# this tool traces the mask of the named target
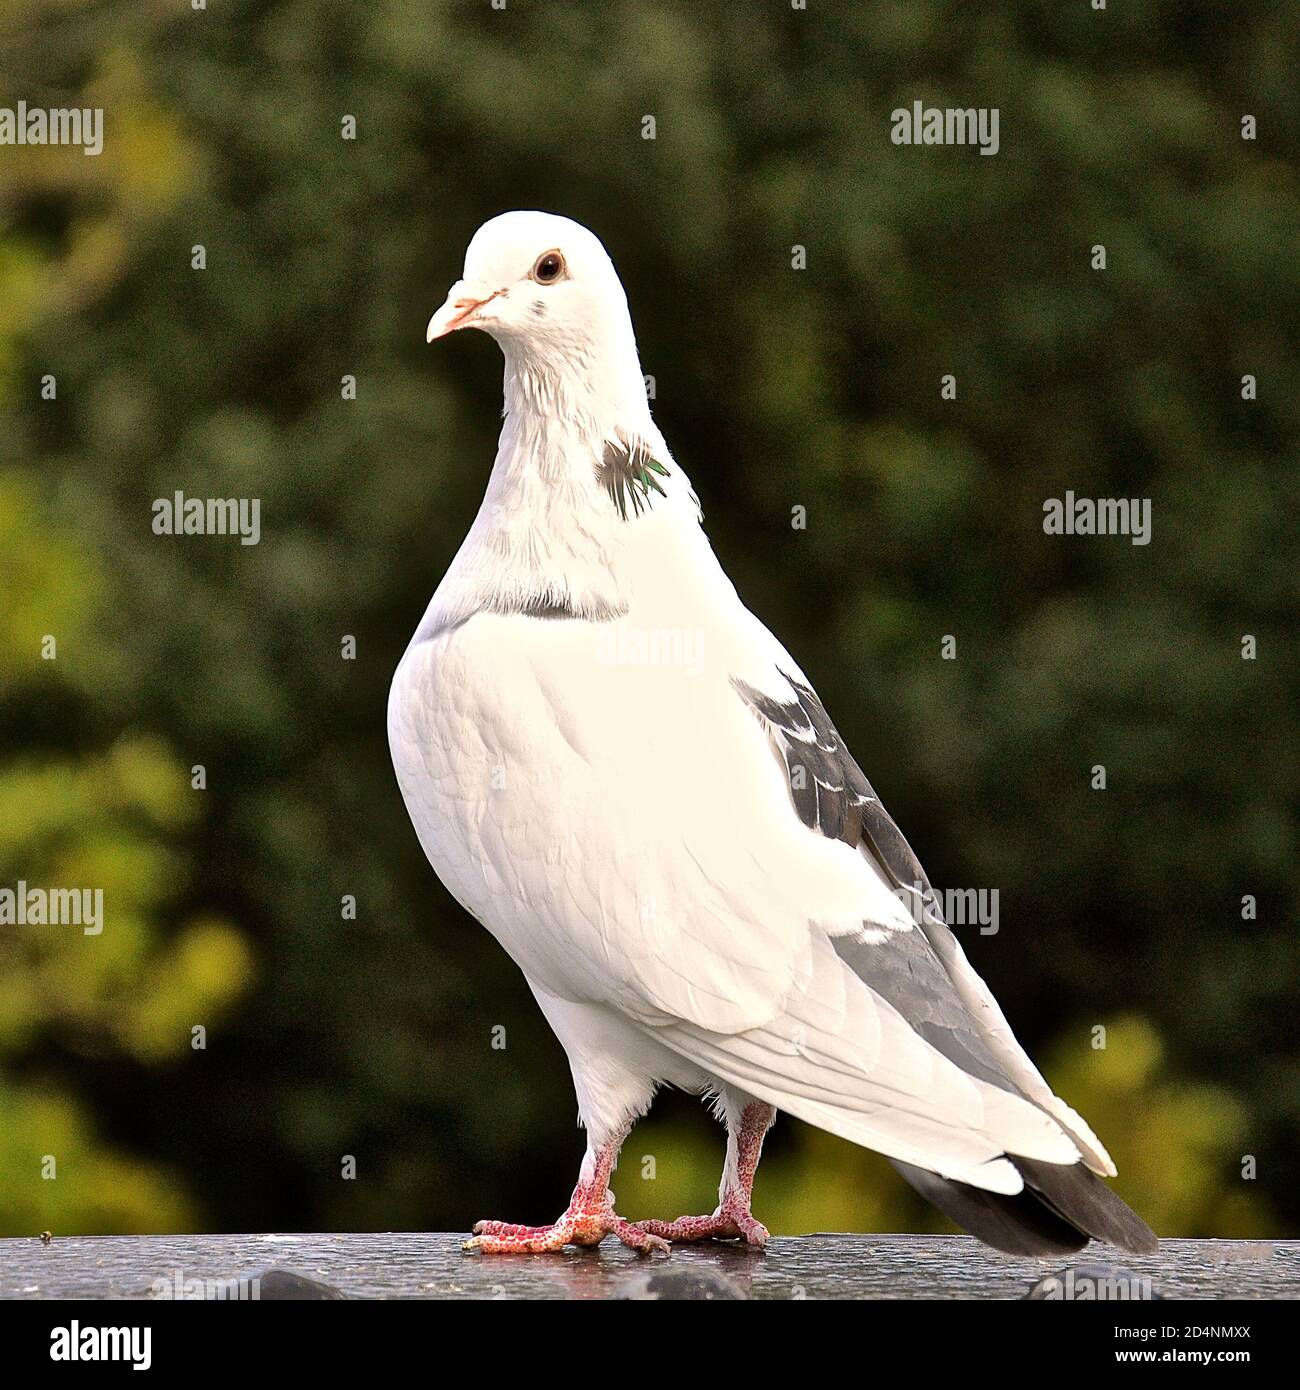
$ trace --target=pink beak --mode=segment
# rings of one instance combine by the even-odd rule
[[[429,320],[425,341],[430,343],[460,328],[474,325],[478,320],[478,312],[483,306],[503,293],[503,290],[493,290],[482,282],[461,280],[452,286],[444,303]]]

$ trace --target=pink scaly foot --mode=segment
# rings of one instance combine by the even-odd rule
[[[762,1249],[770,1236],[767,1230],[750,1212],[748,1203],[738,1191],[732,1193],[712,1216],[681,1217],[674,1221],[649,1220],[636,1223],[643,1232],[671,1242],[690,1242],[708,1239],[743,1239],[746,1245]]]
[[[752,1216],[751,1193],[764,1137],[775,1116],[774,1108],[762,1102],[753,1101],[744,1105],[727,1102],[728,1148],[719,1206],[711,1216],[681,1217],[674,1221],[647,1220],[636,1223],[643,1232],[673,1242],[689,1242],[707,1239],[742,1239],[749,1247],[764,1248],[770,1233]]]
[[[475,1235],[462,1246],[465,1251],[477,1250],[485,1254],[527,1254],[559,1251],[570,1245],[591,1247],[597,1245],[608,1235],[613,1235],[623,1243],[643,1254],[670,1250],[666,1239],[642,1230],[615,1213],[611,1203],[598,1211],[573,1204],[555,1223],[531,1227],[496,1221],[480,1221],[474,1228]]]
[[[559,1251],[570,1245],[594,1247],[611,1234],[626,1245],[643,1254],[670,1250],[667,1241],[630,1223],[615,1212],[613,1196],[608,1190],[608,1181],[622,1138],[620,1134],[618,1141],[589,1154],[582,1177],[574,1191],[568,1208],[555,1223],[541,1226],[528,1226],[496,1221],[480,1221],[474,1228],[474,1236],[461,1247],[467,1251],[477,1250],[485,1254],[526,1254]]]

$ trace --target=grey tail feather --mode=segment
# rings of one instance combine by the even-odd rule
[[[1092,1237],[1132,1253],[1152,1253],[1158,1248],[1158,1239],[1148,1225],[1099,1177],[1082,1164],[1059,1165],[1013,1156],[1012,1161],[1022,1174],[1029,1189],[1067,1221]]]
[[[1007,1254],[1027,1256],[1044,1256],[1077,1252],[1088,1243],[1088,1236],[1060,1217],[1027,1189],[1016,1195],[994,1193],[950,1179],[896,1160],[892,1164],[920,1194],[957,1224],[987,1244]]]
[[[995,1248],[1012,1255],[1045,1256],[1078,1252],[1094,1237],[1131,1252],[1144,1253],[1157,1249],[1157,1238],[1140,1218],[1094,1174],[1081,1164],[1057,1165],[1008,1156],[1025,1178],[1025,1187],[1020,1194],[1008,1195],[986,1191],[892,1159],[895,1169],[923,1196],[971,1234]]]

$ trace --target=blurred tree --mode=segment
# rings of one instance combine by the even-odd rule
[[[0,765],[0,887],[26,900],[27,889],[86,888],[103,896],[81,924],[20,922],[15,900],[0,927],[0,1207],[9,1233],[179,1230],[192,1226],[200,1209],[165,1167],[183,1163],[182,1151],[146,1158],[119,1152],[98,1135],[117,1120],[107,1100],[114,1087],[130,1086],[146,1105],[160,1079],[186,1072],[195,1027],[215,1030],[250,979],[249,947],[230,925],[200,912],[178,912],[185,861],[179,852],[195,816],[186,773],[157,737],[122,736],[105,751],[18,756]],[[0,474],[0,701],[60,709],[94,692],[72,688],[108,659],[90,620],[103,582],[74,547],[56,538],[24,481]],[[195,1065],[188,1084],[195,1086],[202,1072]],[[76,1096],[76,1077],[87,1093]]]

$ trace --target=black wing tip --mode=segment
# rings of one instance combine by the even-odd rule
[[[1060,1165],[1011,1156],[1011,1160],[1022,1174],[1028,1187],[1062,1217],[1092,1237],[1133,1254],[1150,1254],[1158,1249],[1159,1239],[1148,1225],[1097,1175],[1082,1164]]]
[[[994,1248],[1011,1255],[1041,1257],[1078,1253],[1094,1238],[1133,1254],[1150,1254],[1158,1249],[1158,1238],[1146,1223],[1097,1176],[1081,1164],[1058,1165],[1007,1155],[1026,1181],[1023,1192],[1013,1195],[990,1192],[892,1159],[894,1166],[919,1193],[969,1233]]]
[[[1027,1189],[1014,1196],[986,1191],[893,1159],[892,1164],[916,1191],[963,1229],[987,1245],[1011,1256],[1045,1257],[1077,1253],[1088,1243],[1089,1236],[1064,1220]]]

